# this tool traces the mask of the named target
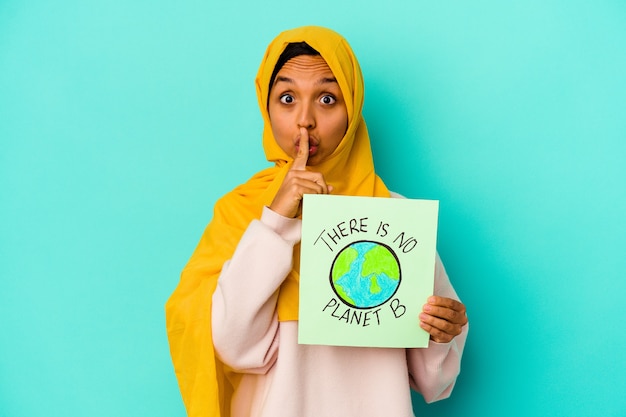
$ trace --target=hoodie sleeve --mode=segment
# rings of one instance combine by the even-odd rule
[[[212,301],[212,327],[214,347],[221,360],[236,371],[252,373],[265,373],[274,364],[277,355],[279,335],[279,326],[276,308],[279,288],[292,267],[294,245],[301,239],[301,220],[282,217],[265,206],[260,220],[253,220],[243,235],[231,259],[224,264]]]

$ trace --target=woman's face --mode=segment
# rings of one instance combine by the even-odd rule
[[[287,61],[277,74],[270,92],[268,108],[272,131],[279,146],[294,159],[297,154],[300,138],[300,128],[305,127],[309,134],[309,156],[307,164],[313,166],[322,162],[337,148],[347,130],[348,116],[344,98],[337,82],[331,70],[321,56],[300,55]]]

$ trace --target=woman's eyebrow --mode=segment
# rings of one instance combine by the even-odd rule
[[[294,83],[293,79],[283,76],[277,76],[275,80],[274,84],[276,84],[279,82],[284,82],[292,84]]]
[[[322,84],[333,83],[338,83],[335,77],[325,77],[320,79],[316,82],[321,85]]]

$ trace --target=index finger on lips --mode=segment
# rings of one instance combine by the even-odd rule
[[[300,131],[300,138],[298,146],[298,152],[296,156],[292,165],[292,169],[297,170],[306,170],[306,165],[308,161],[309,151],[309,137],[307,129],[301,126]]]

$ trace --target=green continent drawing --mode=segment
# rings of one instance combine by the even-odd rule
[[[339,298],[345,303],[354,308],[367,309],[381,305],[390,299],[396,292],[400,284],[401,278],[400,264],[396,255],[388,246],[378,242],[368,241],[358,241],[350,244],[341,250],[335,259],[331,268],[330,277],[331,286]]]

